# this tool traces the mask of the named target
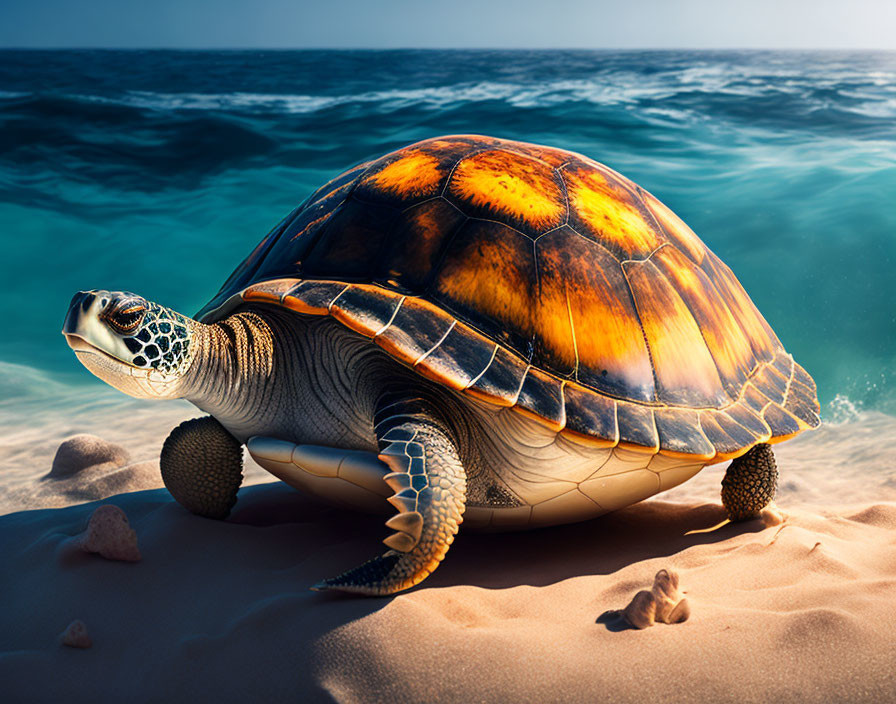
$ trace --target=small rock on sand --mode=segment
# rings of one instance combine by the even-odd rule
[[[98,554],[107,559],[136,562],[141,560],[136,533],[130,526],[126,515],[123,510],[116,506],[108,504],[99,507],[92,513],[86,530],[76,538],[78,546],[86,552]]]
[[[687,600],[679,589],[679,578],[676,572],[663,569],[656,574],[653,587],[650,591],[644,590],[638,592],[622,613],[623,618],[632,626],[637,629],[643,629],[653,625],[656,621],[671,624],[686,621],[690,614],[690,608]]]
[[[130,456],[126,449],[118,445],[104,440],[98,436],[86,434],[79,434],[67,439],[60,444],[55,455],[51,471],[46,475],[46,479],[63,479],[68,478],[88,468],[100,465],[125,466],[130,460]]]
[[[92,642],[87,630],[86,625],[81,620],[74,620],[68,626],[60,635],[59,638],[61,644],[69,647],[86,649],[92,647]]]

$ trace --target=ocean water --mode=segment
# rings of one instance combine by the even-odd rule
[[[276,52],[0,51],[0,369],[0,399],[16,402],[101,395],[101,384],[79,366],[58,331],[73,291],[96,287],[131,290],[191,315],[203,305],[267,230],[318,186],[346,167],[420,139],[445,133],[480,133],[553,145],[585,153],[630,177],[665,201],[729,264],[786,346],[817,380],[825,417],[833,420],[860,410],[896,411],[896,53],[505,51],[280,51]]]

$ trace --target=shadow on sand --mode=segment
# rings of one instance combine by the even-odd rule
[[[113,692],[143,691],[152,699],[247,700],[326,697],[314,687],[319,666],[314,645],[328,634],[386,607],[391,598],[361,598],[311,592],[309,586],[379,554],[387,532],[381,517],[361,515],[320,505],[279,482],[243,488],[235,511],[227,521],[212,521],[189,515],[162,490],[123,494],[90,504],[16,513],[0,517],[0,551],[5,560],[0,599],[17,607],[0,612],[0,678],[8,682],[13,693],[43,700],[91,701]],[[609,574],[633,562],[670,555],[693,545],[722,541],[739,533],[762,529],[758,522],[726,526],[710,533],[685,534],[712,526],[724,518],[721,506],[647,502],[586,523],[519,533],[485,534],[461,533],[441,567],[417,590],[462,585],[499,589],[523,585],[543,586],[581,575]],[[103,502],[123,507],[139,537],[143,560],[135,564],[108,561],[93,555],[71,554],[69,538],[83,530],[92,511]],[[81,654],[57,645],[56,635],[75,618],[85,621],[95,644]]]

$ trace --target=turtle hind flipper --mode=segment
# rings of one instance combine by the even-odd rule
[[[771,446],[765,443],[759,443],[745,454],[732,461],[722,482],[722,501],[731,521],[749,520],[758,516],[760,512],[775,498],[778,476],[775,459]]]
[[[462,521],[466,483],[464,471],[456,450],[446,431],[434,424],[415,419],[391,427],[380,439],[380,445],[386,445],[378,457],[393,470],[383,478],[396,493],[387,500],[400,512],[385,524],[396,531],[384,540],[390,551],[338,576],[315,584],[314,590],[331,590],[370,595],[387,595],[407,589],[419,583],[433,571],[444,557]]]

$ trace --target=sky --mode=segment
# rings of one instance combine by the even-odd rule
[[[896,0],[614,0],[440,0],[270,0],[0,0],[0,47],[87,48],[441,48],[861,48],[896,49]]]

